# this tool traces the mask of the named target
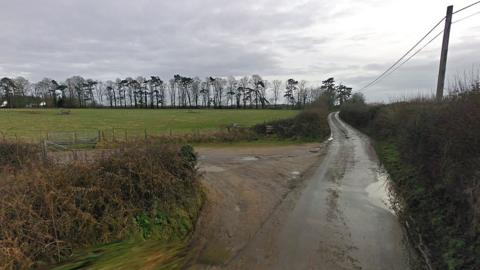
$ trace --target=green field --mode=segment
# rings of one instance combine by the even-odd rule
[[[99,130],[109,131],[116,128],[120,134],[124,130],[130,133],[144,133],[145,129],[151,135],[172,133],[176,134],[190,132],[194,130],[214,130],[235,123],[241,126],[249,126],[266,121],[293,117],[298,112],[291,110],[204,110],[171,109],[159,110],[137,109],[70,109],[68,114],[62,114],[60,109],[1,109],[0,114],[0,135],[9,138],[17,137],[21,139],[36,140],[46,137],[48,132],[71,131],[88,131],[95,132]]]

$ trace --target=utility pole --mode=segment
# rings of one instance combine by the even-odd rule
[[[445,78],[447,59],[449,43],[450,32],[451,28],[453,9],[453,5],[447,6],[447,10],[445,22],[445,26],[443,34],[443,41],[442,45],[440,62],[438,78],[436,96],[437,100],[441,100],[443,97]]]

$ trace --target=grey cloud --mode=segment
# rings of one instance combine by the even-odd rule
[[[293,38],[288,42],[275,42],[262,50],[267,43],[254,43],[255,39],[267,41],[277,39],[275,35],[284,35],[312,25],[316,20],[312,10],[320,8],[322,3],[315,1],[308,1],[303,4],[285,8],[292,4],[288,1],[219,1],[215,0],[201,1],[91,1],[57,1],[53,0],[39,1],[20,0],[7,2],[0,13],[0,24],[8,26],[0,35],[5,42],[0,43],[0,58],[2,69],[12,73],[29,73],[34,80],[44,76],[64,77],[70,74],[83,74],[94,77],[104,77],[108,74],[155,73],[168,76],[175,72],[196,74],[204,76],[208,74],[225,74],[229,75],[248,74],[253,72],[274,74],[282,69],[275,46],[283,46],[288,49],[302,50],[313,44],[322,42],[306,37],[298,40]]]
[[[380,7],[388,2],[379,0],[362,1],[290,0],[244,0],[240,1],[196,0],[157,1],[153,0],[44,0],[40,1],[16,0],[3,2],[0,12],[0,76],[13,76],[22,75],[36,81],[44,77],[52,77],[60,80],[75,74],[100,79],[112,79],[118,77],[156,74],[166,78],[175,73],[204,77],[210,75],[220,76],[252,74],[256,73],[268,76],[290,76],[319,81],[329,76],[335,76],[338,80],[358,88],[374,78],[390,64],[391,59],[372,59],[370,63],[361,57],[361,51],[355,57],[355,48],[358,44],[370,42],[373,47],[378,36],[375,28],[362,32],[327,34],[336,24],[351,23],[348,17],[373,7]],[[438,51],[427,51],[370,91],[367,97],[375,99],[386,93],[393,93],[399,89],[416,88],[431,89]],[[480,62],[477,46],[480,41],[477,28],[472,28],[471,35],[462,37],[452,48],[448,71],[452,74],[476,61]],[[340,41],[352,51],[347,54],[335,51]],[[393,34],[384,38],[393,42],[403,37]],[[305,31],[315,26],[315,31]]]

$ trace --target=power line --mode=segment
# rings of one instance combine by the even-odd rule
[[[398,69],[404,64],[407,62],[420,52],[426,47],[430,44],[442,34],[443,34],[444,31],[441,31],[423,46],[407,59],[399,65],[396,68],[386,75],[387,76],[389,75]],[[453,24],[457,23],[474,16],[480,14],[480,11],[475,13],[458,20],[451,23]]]
[[[476,1],[478,2],[475,2],[460,9],[452,13],[454,14],[458,13],[475,5],[480,4],[480,1]]]
[[[435,40],[442,34],[443,34],[443,31],[441,31],[430,40],[428,42],[409,57],[401,63],[394,68],[394,69],[389,72],[375,83],[370,86],[372,86],[376,84],[382,80],[386,78],[405,64],[419,53],[430,44]]]
[[[475,13],[474,13],[462,18],[455,21],[452,23],[457,23],[467,19],[476,15],[480,14],[480,11],[479,11]]]
[[[444,16],[440,22],[435,25],[428,33],[398,60],[391,66],[379,76],[374,80],[359,90],[361,91],[376,84],[385,78],[389,76],[409,61],[414,57],[435,40],[445,31],[441,31],[419,49],[402,62],[403,59],[411,52],[437,27],[442,23],[445,18]],[[460,22],[476,15],[480,14],[480,11],[457,20],[451,23],[454,24]],[[466,6],[459,10],[454,12],[453,14],[458,13],[480,3],[479,1]]]
[[[428,42],[409,57],[398,65],[375,83],[374,83],[370,86],[372,86],[376,84],[390,75],[401,67],[409,61],[419,53],[430,44],[435,40],[442,34],[443,34],[443,31],[441,31],[430,40]],[[462,18],[457,20],[451,23],[454,24],[460,22],[476,15],[478,15],[480,14],[480,10],[479,12],[474,13]]]
[[[381,74],[374,80],[359,90],[360,91],[361,91],[369,87],[374,84],[379,80],[386,74],[391,70],[407,56],[411,52],[424,40],[444,21],[445,17],[443,17],[440,21],[423,36],[417,43],[404,54],[403,54],[401,58],[399,59],[391,66]]]

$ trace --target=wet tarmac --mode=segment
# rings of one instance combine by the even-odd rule
[[[382,269],[397,270],[409,269],[407,252],[402,229],[394,213],[388,206],[387,183],[386,175],[382,171],[368,138],[339,119],[338,113],[332,113],[329,117],[332,135],[326,156],[298,193],[286,199],[284,204],[247,246],[226,268],[233,269],[322,269],[328,270],[345,269],[362,269],[371,270]]]

